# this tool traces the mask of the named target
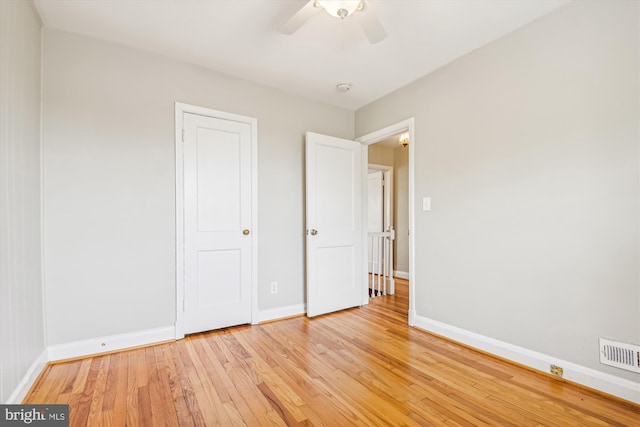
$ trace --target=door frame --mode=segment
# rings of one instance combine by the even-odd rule
[[[258,318],[258,211],[257,142],[257,119],[198,106],[176,102],[175,107],[175,190],[176,264],[176,303],[175,338],[180,339],[185,337],[183,319],[184,306],[185,266],[184,251],[185,247],[184,224],[184,191],[183,118],[185,113],[194,114],[214,118],[239,122],[249,124],[251,129],[251,237],[251,324],[258,324]]]
[[[415,197],[414,190],[414,174],[415,164],[414,160],[415,122],[415,118],[412,117],[372,132],[355,139],[364,146],[368,146],[403,132],[409,132],[409,181],[408,185],[409,189],[408,201],[409,221],[409,304],[408,323],[411,327],[415,325],[416,312],[415,307],[415,289],[416,275],[414,271],[415,259],[415,245],[414,241],[415,229],[414,201]],[[368,288],[366,280],[367,276],[367,265],[366,260],[363,264],[363,305],[369,303]],[[363,220],[366,225],[368,222],[367,193],[362,191]],[[362,155],[364,180],[368,171],[368,150],[365,149]],[[362,236],[364,248],[367,248],[367,233],[366,229]]]

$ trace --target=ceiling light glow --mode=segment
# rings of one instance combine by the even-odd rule
[[[363,0],[316,0],[315,6],[324,8],[326,12],[335,17],[342,19],[363,8]]]

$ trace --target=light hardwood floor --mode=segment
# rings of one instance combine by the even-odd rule
[[[311,319],[301,317],[255,326],[244,326],[194,335],[176,342],[47,366],[24,403],[69,403],[71,426],[127,426],[150,425],[189,426],[237,425],[258,426],[283,425],[370,426],[430,425],[569,426],[640,426],[640,406],[602,395],[505,362],[407,326],[407,283],[398,279],[396,295],[373,299],[368,306]]]

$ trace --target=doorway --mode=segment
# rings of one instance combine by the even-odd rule
[[[394,163],[393,161],[384,161],[380,156],[380,151],[386,151],[382,147],[389,146],[389,150],[404,150],[405,159],[402,163],[404,169],[401,176],[397,173],[399,168],[395,166],[397,179],[395,181],[396,198],[405,197],[400,203],[404,203],[406,209],[405,213],[394,212],[393,221],[396,237],[394,247],[394,276],[403,280],[408,280],[408,323],[413,327],[415,320],[415,279],[413,271],[414,259],[414,240],[411,231],[414,225],[413,202],[415,198],[413,192],[414,163],[413,156],[414,126],[415,120],[411,118],[383,128],[358,138],[358,141],[372,150],[365,150],[364,160],[365,165],[364,169],[368,175],[369,164]],[[405,147],[399,146],[398,136],[406,132],[409,137],[409,144]],[[363,192],[363,206],[368,207],[368,192]],[[365,209],[365,225],[369,222],[367,209]],[[363,304],[368,304],[368,294],[363,302]],[[398,189],[400,182],[402,188]],[[368,236],[364,236],[365,242]]]
[[[393,152],[391,148],[384,147],[387,156],[378,157],[383,164],[375,164],[369,163],[368,168],[367,204],[368,224],[368,236],[367,255],[369,296],[374,297],[394,294],[395,290],[394,269],[394,245],[395,241],[394,218],[395,203],[394,190],[394,179]],[[375,144],[367,147],[370,161],[376,157],[371,155]]]

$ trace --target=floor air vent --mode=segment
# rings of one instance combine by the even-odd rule
[[[631,371],[640,373],[640,346],[631,344],[617,342],[603,338],[599,338],[600,354],[600,363]]]

